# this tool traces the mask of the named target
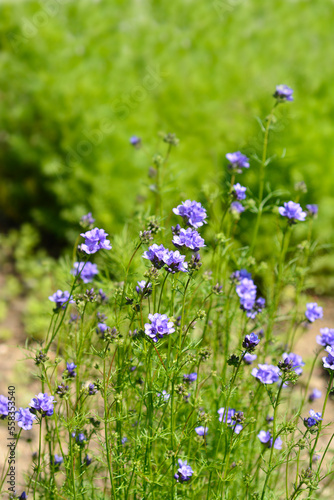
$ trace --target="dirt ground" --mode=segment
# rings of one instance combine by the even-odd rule
[[[17,299],[11,305],[9,314],[3,326],[9,329],[14,333],[10,341],[0,344],[0,394],[7,394],[8,386],[14,385],[16,389],[16,406],[26,407],[30,402],[31,397],[40,391],[40,382],[34,377],[35,367],[34,362],[27,358],[27,353],[24,348],[25,336],[22,321],[22,315],[25,304],[23,299]],[[312,359],[316,348],[316,336],[322,327],[334,327],[334,303],[333,299],[320,298],[314,297],[314,301],[318,301],[324,307],[324,318],[315,322],[297,341],[294,351],[302,356],[305,361]],[[29,474],[32,453],[37,451],[38,436],[35,428],[30,431],[25,431],[22,439],[20,439],[16,454],[17,462],[17,491],[21,494],[24,481],[24,474]],[[322,368],[319,356],[319,362],[314,371],[310,386],[310,391],[314,388],[320,389],[324,395],[328,381]],[[7,453],[6,445],[8,436],[7,421],[0,421],[0,472]],[[326,429],[325,434],[319,441],[318,452],[321,454],[334,430],[333,424]],[[324,425],[334,419],[334,400],[329,400]],[[311,406],[315,411],[321,411],[323,398],[308,406],[308,410]],[[334,443],[329,451],[329,458],[334,457]],[[303,380],[307,380],[307,365],[304,371]]]

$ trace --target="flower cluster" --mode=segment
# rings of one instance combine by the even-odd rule
[[[301,375],[303,371],[302,367],[306,365],[305,364],[302,359],[302,357],[296,354],[292,353],[283,353],[282,357],[284,362],[284,365],[289,367],[289,369],[293,370],[297,375]]]
[[[200,202],[187,200],[180,205],[175,208],[173,208],[173,212],[177,215],[181,216],[184,220],[186,224],[195,228],[200,227],[207,222],[205,220],[207,216],[206,210],[202,206]]]
[[[49,300],[55,303],[56,309],[65,309],[67,304],[70,303],[74,303],[74,301],[72,297],[68,291],[64,291],[58,290],[51,296],[49,296]]]
[[[32,427],[34,420],[38,417],[31,412],[29,408],[23,409],[25,408],[19,408],[15,415],[15,418],[18,423],[18,426],[22,428],[24,430],[30,430]]]
[[[257,294],[257,288],[248,272],[246,271],[248,277],[244,277],[245,273],[244,269],[233,274],[233,279],[237,280],[236,292],[240,299],[240,303],[241,307],[246,313],[247,317],[254,319],[258,313],[262,311],[265,306],[265,299],[261,297],[256,298]]]
[[[327,345],[326,350],[328,354],[326,358],[326,356],[322,358],[324,368],[330,370],[334,370],[334,346],[328,346]]]
[[[259,344],[260,340],[256,334],[255,333],[251,333],[251,334],[246,335],[243,341],[242,345],[244,349],[248,352],[250,352],[254,351],[257,345]]]
[[[202,247],[206,246],[204,240],[197,231],[190,228],[185,229],[181,228],[179,233],[174,235],[172,242],[178,249],[184,246],[196,252]]]
[[[334,346],[334,329],[328,328],[324,328],[320,329],[320,333],[321,335],[316,336],[316,342],[320,345],[325,346],[323,347],[330,346]]]
[[[30,405],[31,408],[30,411],[35,414],[35,413],[39,413],[43,416],[52,416],[54,411],[54,405],[56,402],[53,396],[48,396],[48,394],[46,393],[40,393],[31,400]]]
[[[278,367],[273,365],[262,364],[258,364],[258,368],[253,368],[251,374],[262,383],[268,385],[268,384],[272,384],[276,382],[278,382],[280,375],[280,371]]]
[[[163,267],[169,272],[173,274],[180,271],[183,272],[187,272],[187,263],[183,261],[185,260],[185,256],[181,255],[178,251],[171,251],[167,249],[162,245],[153,244],[153,245],[149,247],[148,251],[144,252],[143,258],[150,260],[153,265],[158,269],[160,269]]]
[[[270,431],[261,430],[258,435],[257,437],[258,437],[262,444],[265,444],[267,448],[272,448],[273,444],[273,438],[270,432]],[[280,450],[282,447],[282,441],[280,437],[279,436],[275,439],[274,448]]]
[[[229,407],[227,413],[225,409],[223,407],[218,410],[219,417],[219,421],[222,422],[222,421],[232,428],[236,434],[239,434],[243,428],[243,427],[240,422],[243,420],[243,414],[242,412],[238,412],[234,409]]]
[[[276,86],[276,90],[273,96],[274,97],[280,102],[289,101],[293,101],[293,96],[292,98],[293,90],[291,88],[284,84],[283,84]]]
[[[151,323],[147,323],[144,325],[145,329],[145,334],[155,342],[162,338],[166,335],[170,335],[171,333],[175,332],[174,323],[170,321],[167,315],[163,314],[156,313],[154,314],[149,314],[148,317]]]
[[[292,201],[288,201],[290,202],[285,202],[283,207],[279,207],[279,214],[287,218],[288,218],[289,222],[293,224],[297,222],[298,221],[305,221],[305,219],[307,215],[307,213],[303,211],[299,203],[296,203]]]
[[[239,201],[244,200],[246,197],[246,190],[247,188],[240,185],[240,183],[236,183],[238,184],[233,185],[232,195]]]
[[[90,262],[75,262],[74,265],[74,269],[71,270],[71,274],[75,276],[80,276],[80,278],[84,283],[88,283],[91,282],[98,273],[97,265]]]
[[[195,428],[195,432],[196,432],[198,436],[203,436],[203,437],[207,435],[208,429],[208,427],[200,426]]]
[[[0,418],[3,419],[8,416],[9,410],[8,406],[9,406],[8,402],[8,398],[2,395],[0,395]]]
[[[319,422],[323,420],[322,417],[321,413],[316,412],[312,409],[309,411],[310,417],[304,419],[304,424],[307,428],[311,428],[317,425],[318,425]]]
[[[308,303],[306,306],[306,310],[305,315],[309,322],[312,323],[318,319],[321,319],[323,316],[323,310],[321,306],[320,305],[319,307],[317,303]]]
[[[193,475],[193,471],[191,467],[188,464],[186,460],[183,461],[179,459],[178,461],[179,467],[177,473],[175,473],[174,477],[177,481],[181,483],[189,481],[192,475]]]
[[[250,164],[249,165],[249,160],[247,156],[243,154],[239,151],[235,152],[226,154],[226,157],[229,162],[229,169],[237,173],[241,173],[243,168],[249,168]]]
[[[152,283],[146,281],[146,280],[142,280],[137,282],[137,286],[135,287],[136,291],[139,295],[143,295],[144,297],[148,297],[152,292]]]
[[[80,249],[88,254],[93,254],[102,249],[109,250],[112,248],[110,242],[107,238],[108,235],[103,229],[95,228],[91,230],[81,234],[81,236],[85,238],[85,243],[81,244]]]

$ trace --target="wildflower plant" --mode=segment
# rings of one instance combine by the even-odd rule
[[[39,437],[34,443],[36,455],[26,477],[25,496],[36,499],[166,499],[295,499],[302,494],[310,500],[330,475],[326,470],[329,446],[318,440],[329,423],[326,408],[332,388],[334,373],[334,328],[322,328],[313,343],[317,353],[310,372],[296,346],[296,341],[308,324],[322,318],[323,310],[317,303],[300,300],[306,288],[305,273],[298,272],[299,267],[308,268],[312,254],[312,219],[317,212],[310,204],[305,212],[298,200],[282,202],[281,195],[266,191],[265,173],[271,162],[267,155],[270,135],[278,118],[277,107],[291,104],[293,90],[280,84],[275,90],[273,108],[261,127],[263,134],[263,149],[258,156],[237,152],[225,154],[228,163],[218,190],[206,196],[204,189],[199,202],[181,197],[175,202],[168,198],[164,184],[169,177],[170,155],[179,142],[174,134],[163,135],[162,147],[167,149],[154,155],[149,175],[156,183],[147,196],[147,206],[137,212],[122,235],[118,236],[94,226],[95,220],[90,212],[78,222],[78,236],[62,287],[50,296],[50,325],[41,346],[30,342],[27,346],[41,384],[40,392],[29,396],[14,413],[19,439],[36,430]],[[264,264],[256,262],[256,249],[264,211],[272,221],[273,259]],[[247,207],[254,222],[250,227],[250,245],[241,246],[236,236],[240,215]],[[320,362],[321,351],[323,368],[328,377],[322,388],[309,392],[312,371]],[[282,298],[287,284],[297,292],[289,312],[283,311]],[[308,241],[301,252],[294,229],[297,224],[305,225]],[[247,185],[247,172],[253,169],[259,176],[258,193],[253,194]],[[11,412],[7,396],[0,394],[0,419],[8,419]],[[129,141],[140,155],[142,140],[134,135]],[[309,407],[317,399],[321,401],[321,413]],[[244,186],[236,182],[241,174]]]

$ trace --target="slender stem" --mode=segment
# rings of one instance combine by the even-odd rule
[[[260,170],[259,195],[259,204],[255,226],[251,247],[250,252],[252,256],[255,245],[262,215],[263,209],[262,201],[263,201],[264,182],[265,176],[265,170],[267,159],[267,155],[268,141],[270,128],[274,115],[274,111],[279,101],[276,101],[267,119],[267,123],[264,134],[264,138]]]

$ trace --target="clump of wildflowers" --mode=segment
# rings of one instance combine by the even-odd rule
[[[200,426],[195,428],[195,431],[198,436],[203,436],[203,437],[207,435],[208,429],[208,427]]]
[[[238,184],[233,185],[232,195],[239,201],[244,200],[246,197],[246,187],[240,185],[240,183],[236,183]]]
[[[174,323],[170,321],[167,315],[163,314],[156,313],[154,314],[149,314],[148,317],[151,323],[147,323],[144,325],[145,329],[145,334],[155,342],[162,338],[166,335],[170,335],[171,333],[175,332]]]
[[[31,412],[29,408],[23,409],[25,408],[19,408],[19,409],[15,414],[15,420],[17,421],[17,425],[23,429],[24,430],[30,430],[32,427],[34,420],[38,417],[32,413]]]
[[[309,395],[308,397],[308,401],[311,402],[315,401],[317,399],[321,398],[322,394],[323,393],[319,390],[315,388]]]
[[[69,378],[74,378],[76,377],[76,373],[75,371],[77,367],[74,362],[69,362],[71,363],[67,363],[66,368],[65,375]]]
[[[92,228],[95,222],[95,220],[93,217],[91,212],[90,212],[87,214],[82,216],[81,221],[80,219],[80,224],[84,229],[88,229]]]
[[[152,283],[143,280],[137,282],[137,286],[135,287],[136,291],[139,295],[143,295],[144,297],[148,297],[152,292]]]
[[[293,101],[293,89],[284,84],[283,84],[276,86],[276,90],[273,96],[274,97],[279,101],[277,102]]]
[[[318,214],[318,205],[314,204],[307,204],[306,207],[309,216],[314,217]]]
[[[296,203],[292,201],[288,201],[290,202],[285,202],[283,207],[279,207],[279,214],[287,218],[292,225],[298,221],[305,221],[307,214],[302,209],[299,203]]]
[[[177,481],[181,483],[186,482],[190,480],[192,475],[193,475],[193,471],[191,467],[188,464],[186,460],[183,461],[179,459],[178,461],[179,467],[177,473],[175,473],[174,477]]]
[[[88,254],[93,254],[102,249],[109,250],[112,248],[110,242],[107,238],[108,235],[103,229],[95,228],[85,233],[81,233],[81,236],[85,238],[85,243],[81,244],[80,249]]]
[[[91,282],[98,273],[97,265],[90,262],[75,262],[74,265],[74,269],[71,270],[71,273],[75,276],[80,276],[80,278],[84,283],[88,283]]]
[[[321,413],[316,412],[312,409],[309,411],[310,417],[306,418],[304,418],[304,424],[307,428],[311,428],[317,426],[319,422],[323,420]]]
[[[49,296],[49,300],[55,303],[55,308],[58,309],[65,309],[68,302],[69,303],[74,303],[74,301],[72,297],[68,291],[64,291],[58,290],[51,296]]]
[[[328,328],[324,328],[320,329],[320,333],[321,335],[316,336],[316,342],[320,345],[324,346],[325,347],[334,345],[334,329]]]
[[[258,435],[257,437],[258,437],[262,444],[266,445],[267,448],[271,448],[273,445],[273,439],[271,434],[270,431],[261,430]],[[282,441],[280,437],[279,436],[275,439],[274,448],[280,450],[282,449]]]
[[[280,370],[277,366],[264,364],[260,364],[259,363],[258,368],[253,368],[251,374],[262,383],[267,385],[268,384],[272,384],[276,382],[278,382],[280,375]]]
[[[188,225],[197,228],[201,226],[206,223],[206,219],[207,215],[206,210],[202,207],[201,203],[194,201],[187,200],[180,205],[175,208],[173,208],[173,212],[177,215],[181,216]]]
[[[228,409],[227,413],[224,407],[223,407],[218,410],[219,417],[219,421],[222,422],[226,423],[227,425],[233,429],[236,434],[239,434],[243,428],[243,427],[240,422],[243,421],[243,413],[241,412],[237,412],[236,410],[232,408],[228,408]]]
[[[0,418],[3,419],[8,416],[9,409],[8,408],[8,398],[2,395],[0,395]]]
[[[246,335],[243,341],[242,345],[247,352],[253,352],[258,344],[259,344],[260,340],[256,334],[255,333],[251,333],[251,334]]]
[[[226,157],[229,162],[228,166],[230,170],[237,173],[241,173],[243,168],[249,168],[249,165],[250,166],[248,157],[239,151],[235,152],[226,154]]]
[[[52,416],[54,411],[54,405],[56,402],[53,396],[48,396],[48,394],[46,393],[39,393],[39,394],[35,396],[36,397],[32,399],[30,403],[30,411],[33,413],[39,413],[43,416]]]
[[[334,346],[327,346],[326,349],[328,356],[322,358],[324,368],[330,370],[334,370]]]
[[[196,381],[197,379],[197,374],[198,373],[194,372],[189,374],[184,374],[183,377],[184,381],[190,383],[192,383]]]
[[[257,358],[257,356],[256,354],[252,354],[248,352],[246,352],[243,357],[243,361],[247,364],[249,365],[253,363]]]
[[[240,214],[245,211],[245,209],[243,205],[238,201],[234,201],[233,203],[232,201],[230,208],[231,212],[233,212],[237,214]]]
[[[323,316],[323,308],[316,303],[308,303],[306,306],[306,310],[305,315],[309,322],[312,323],[318,319],[321,319]]]
[[[284,363],[283,365],[291,367],[289,368],[294,371],[297,375],[301,375],[303,371],[302,367],[306,364],[302,361],[302,357],[296,354],[292,353],[289,354],[284,352],[282,356]],[[280,365],[280,369],[284,369],[283,366]]]
[[[190,228],[185,229],[181,228],[179,233],[174,235],[172,242],[176,247],[180,248],[184,246],[196,252],[202,247],[206,246],[204,240],[197,231]]]

